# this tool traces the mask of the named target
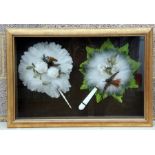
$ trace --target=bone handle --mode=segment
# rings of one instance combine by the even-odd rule
[[[89,102],[92,97],[93,97],[97,90],[96,86],[95,88],[92,89],[92,90],[83,101],[84,102],[80,102],[82,103],[79,105],[79,110],[84,110],[84,109]]]

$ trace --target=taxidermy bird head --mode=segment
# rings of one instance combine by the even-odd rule
[[[55,62],[59,61],[53,57],[49,56],[46,56],[44,54],[42,59],[46,64],[47,62],[48,68],[49,68],[53,66],[58,66],[60,64],[55,64]]]
[[[105,80],[106,84],[104,86],[104,90],[105,92],[107,88],[111,85],[112,85],[118,88],[119,87],[121,83],[121,79],[114,79],[115,77],[119,72],[120,71],[117,72],[112,75],[110,75],[112,76]]]

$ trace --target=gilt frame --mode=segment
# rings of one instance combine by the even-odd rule
[[[7,86],[8,100],[8,112],[7,117],[8,127],[65,127],[91,127],[108,126],[113,127],[128,126],[152,126],[152,59],[153,37],[153,28],[119,28],[121,29],[116,28],[117,29],[7,29],[7,82],[8,88]],[[144,118],[142,119],[88,119],[49,119],[16,119],[15,116],[15,88],[16,90],[15,83],[15,45],[14,38],[17,37],[46,37],[50,36],[55,37],[76,37],[95,36],[99,37],[104,36],[145,36],[145,50],[144,79],[145,77],[144,86]]]

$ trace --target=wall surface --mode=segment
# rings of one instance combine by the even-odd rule
[[[6,83],[6,46],[6,42],[5,33],[7,28],[117,28],[140,27],[153,27],[155,30],[155,25],[137,25],[133,24],[129,25],[118,25],[120,24],[114,25],[107,24],[105,25],[68,25],[43,25],[39,24],[33,25],[26,24],[22,25],[12,24],[14,25],[0,25],[0,121],[6,121],[7,109],[7,100]],[[153,89],[153,105],[154,103],[153,109],[154,119],[155,117],[155,89]],[[154,58],[153,59],[155,62],[155,33],[154,31],[154,35],[153,54]],[[153,87],[155,87],[155,67],[153,67]]]

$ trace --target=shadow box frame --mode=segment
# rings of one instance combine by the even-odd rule
[[[152,126],[152,65],[153,33],[153,28],[125,28],[103,29],[36,29],[38,28],[30,29],[12,29],[7,29],[7,97],[8,104],[7,119],[8,127],[47,127],[98,127],[102,126],[107,127],[120,127],[120,126],[124,127],[137,126],[137,127],[144,126]],[[116,119],[118,118],[112,119],[55,119],[30,119],[32,118],[27,119],[23,118],[19,119],[16,119],[15,115],[16,103],[15,97],[16,87],[15,82],[16,78],[15,73],[15,37],[115,37],[118,36],[144,36],[144,51],[145,49],[144,58],[144,114],[144,118],[126,118]]]

